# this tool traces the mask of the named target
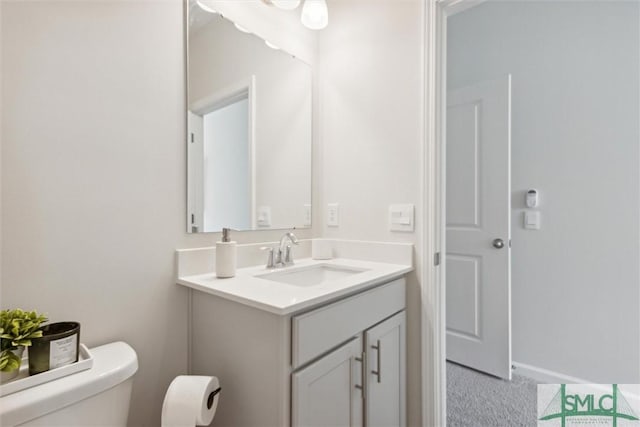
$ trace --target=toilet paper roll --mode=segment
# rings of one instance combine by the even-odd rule
[[[208,426],[212,422],[217,406],[220,394],[220,389],[218,377],[206,376],[178,376],[171,383],[166,393],[162,409],[162,416],[161,423],[162,427],[181,427]]]

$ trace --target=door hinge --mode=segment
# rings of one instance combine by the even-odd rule
[[[441,256],[440,252],[436,252],[434,255],[434,264],[435,266],[439,266],[441,261]]]
[[[194,133],[190,133],[190,137],[191,141],[189,142],[193,143],[195,142],[194,139]]]
[[[195,215],[193,214],[191,214],[191,224],[195,224]]]

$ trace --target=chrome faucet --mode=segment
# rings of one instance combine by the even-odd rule
[[[260,249],[268,251],[268,259],[266,267],[269,269],[288,266],[294,264],[292,249],[292,244],[298,246],[299,242],[296,236],[291,232],[286,232],[281,238],[279,244],[276,248],[266,247]]]
[[[291,244],[295,245],[299,244],[297,237],[291,232],[287,232],[281,237],[278,249],[276,256],[276,266],[286,266],[294,264],[292,252],[292,248]],[[286,244],[289,240],[290,244]]]

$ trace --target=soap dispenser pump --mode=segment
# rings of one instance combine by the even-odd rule
[[[230,233],[231,229],[227,228],[222,228],[222,240],[216,243],[216,276],[220,278],[229,278],[235,276],[236,269],[237,251],[236,242],[230,240]]]

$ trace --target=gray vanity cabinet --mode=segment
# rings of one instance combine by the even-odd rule
[[[214,375],[219,378],[222,390],[218,407],[212,426],[264,427],[353,426],[405,426],[405,278],[398,278],[299,312],[282,315],[198,291],[192,291],[190,301],[190,373],[197,375]]]
[[[381,426],[406,426],[405,371],[405,312],[402,311],[365,331],[342,346],[292,375],[292,425],[303,427],[341,426],[366,427]]]

